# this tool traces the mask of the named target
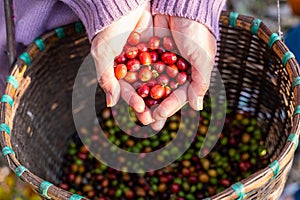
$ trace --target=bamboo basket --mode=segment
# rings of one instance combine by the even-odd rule
[[[82,24],[78,22],[67,26],[58,28],[36,39],[16,61],[8,78],[5,93],[1,100],[0,144],[2,153],[10,167],[21,180],[29,184],[44,199],[87,199],[78,195],[70,193],[57,187],[61,173],[61,166],[71,135],[75,130],[72,117],[72,89],[78,68],[89,52],[90,45]],[[226,94],[229,108],[234,111],[247,110],[258,119],[260,127],[267,132],[266,143],[271,156],[269,166],[253,174],[209,199],[277,199],[282,192],[293,160],[294,153],[298,144],[300,112],[300,86],[299,67],[294,57],[276,33],[272,33],[264,23],[257,19],[231,12],[223,12],[220,18],[220,30],[221,38],[218,44],[218,51],[216,59],[216,66],[220,71],[226,90]],[[247,99],[247,106],[241,103],[241,96],[243,100]],[[105,105],[104,100],[98,106]]]

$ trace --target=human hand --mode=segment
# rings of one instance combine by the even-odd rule
[[[118,81],[114,74],[113,62],[115,57],[121,53],[129,35],[133,31],[140,32],[144,39],[150,38],[153,34],[152,28],[153,24],[152,15],[150,11],[150,2],[144,6],[142,6],[119,19],[103,30],[98,33],[92,41],[91,52],[95,63],[97,75],[97,79],[101,88],[103,89],[106,95],[106,102],[108,107],[114,106],[119,100],[120,96],[133,108],[141,122],[146,125],[154,121],[149,110],[145,105],[144,100],[137,94],[132,86],[123,80]]]
[[[202,110],[203,106],[203,98],[209,87],[210,79],[217,47],[215,38],[211,32],[203,25],[195,21],[184,18],[162,15],[156,15],[154,18],[154,34],[160,37],[168,35],[173,37],[178,49],[183,57],[190,62],[192,68],[191,71],[191,82],[184,85],[177,89],[156,108],[153,112],[153,117],[155,122],[151,124],[153,129],[158,130],[162,128],[167,118],[174,114],[188,102],[194,110]]]

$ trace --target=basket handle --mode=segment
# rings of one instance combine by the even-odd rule
[[[7,45],[7,53],[8,63],[11,68],[14,63],[16,58],[16,46],[15,33],[14,14],[13,5],[13,0],[4,0],[4,5],[5,19],[6,27]]]

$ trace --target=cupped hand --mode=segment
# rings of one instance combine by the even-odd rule
[[[100,86],[104,91],[106,95],[106,102],[108,107],[114,106],[118,101],[121,96],[134,110],[136,112],[139,119],[144,125],[153,122],[152,116],[148,109],[147,109],[143,100],[135,91],[130,84],[128,84],[124,81],[118,81],[114,74],[114,58],[121,53],[130,33],[134,31],[140,32],[145,40],[153,35],[153,19],[150,10],[150,2],[144,6],[141,6],[137,9],[132,11],[118,20],[114,22],[103,30],[96,34],[92,41],[91,52],[95,63],[98,81]]]
[[[174,114],[188,102],[194,110],[202,110],[203,106],[203,99],[209,87],[211,74],[217,49],[216,40],[213,34],[203,25],[195,21],[184,18],[164,15],[156,15],[154,18],[154,34],[160,37],[168,35],[173,37],[181,56],[190,62],[192,68],[191,71],[191,82],[185,84],[177,89],[156,108],[153,112],[153,117],[155,122],[151,124],[152,128],[158,130],[162,128],[167,118]]]

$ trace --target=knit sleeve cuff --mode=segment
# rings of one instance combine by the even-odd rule
[[[198,22],[206,26],[218,40],[219,36],[219,19],[221,12],[225,7],[226,1],[224,0],[152,0],[152,14],[162,14],[167,15],[187,18]]]
[[[87,1],[69,0],[61,0],[66,4],[78,15],[80,19],[83,23],[87,31],[88,36],[91,42],[96,33],[102,30],[113,22],[117,20],[131,11],[137,8],[147,2],[147,0],[115,0],[107,1],[91,0]]]

